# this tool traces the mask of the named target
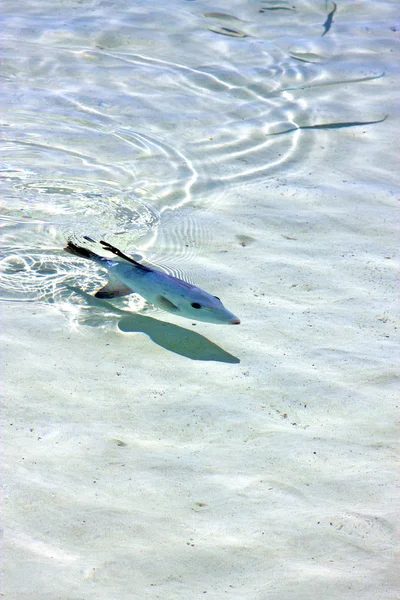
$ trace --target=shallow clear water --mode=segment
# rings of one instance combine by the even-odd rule
[[[203,1],[130,1],[4,2],[3,6],[1,154],[1,273],[7,448],[6,507],[10,525],[5,593],[8,598],[203,598],[362,598],[395,598],[398,592],[391,560],[394,542],[393,476],[395,431],[393,424],[396,386],[396,234],[394,213],[398,195],[397,120],[398,2],[358,3],[347,1]],[[155,309],[136,295],[102,303],[91,295],[105,282],[102,269],[62,251],[69,235],[102,238],[217,295],[243,321],[239,329],[190,322]]]

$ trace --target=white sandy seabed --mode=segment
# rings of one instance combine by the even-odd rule
[[[212,598],[395,598],[399,572],[393,560],[396,524],[395,451],[396,352],[394,240],[392,236],[394,200],[386,191],[366,200],[368,181],[359,187],[355,178],[338,194],[334,165],[330,165],[329,182],[322,190],[288,185],[283,192],[287,201],[282,225],[281,191],[269,191],[270,204],[264,215],[258,199],[265,191],[246,185],[247,210],[235,208],[230,221],[220,217],[219,236],[209,253],[209,260],[218,258],[231,275],[215,283],[227,305],[241,315],[240,328],[198,324],[192,331],[207,338],[187,339],[185,330],[174,332],[175,342],[162,335],[158,345],[145,334],[88,328],[74,332],[54,309],[26,304],[3,306],[3,343],[5,351],[6,516],[11,525],[6,536],[7,598],[200,598],[205,593]],[[234,234],[250,234],[256,241],[243,248]],[[334,195],[336,209],[331,213],[329,203]],[[206,360],[190,360],[191,351]]]
[[[2,303],[5,466],[5,597],[9,600],[105,600],[198,598],[256,600],[350,599],[391,600],[399,597],[399,569],[395,561],[398,491],[395,484],[397,428],[396,421],[396,279],[395,184],[397,142],[393,117],[374,129],[349,129],[329,138],[329,160],[303,166],[277,184],[257,182],[232,187],[212,214],[217,232],[196,268],[195,283],[219,295],[242,322],[238,328],[191,322],[158,313],[155,317],[166,320],[164,328],[121,317],[120,328],[72,327],[55,305]]]

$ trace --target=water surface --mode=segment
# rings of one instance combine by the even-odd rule
[[[399,590],[391,555],[395,546],[394,487],[396,368],[396,233],[394,213],[398,192],[396,83],[398,67],[397,2],[299,1],[150,1],[68,0],[57,2],[3,2],[1,156],[1,303],[5,357],[6,511],[8,523],[5,596],[11,599],[209,598],[274,599],[396,599]],[[101,238],[217,295],[243,321],[239,329],[190,322],[154,309],[136,295],[104,303],[92,297],[105,280],[100,268],[62,251],[68,235]]]

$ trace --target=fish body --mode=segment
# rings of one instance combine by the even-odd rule
[[[109,279],[108,283],[95,294],[97,298],[112,298],[137,293],[152,304],[168,312],[193,320],[219,324],[240,324],[240,320],[232,313],[226,309],[220,299],[183,280],[145,265],[124,254],[120,250],[104,241],[100,242],[104,249],[115,255],[115,260],[101,256],[86,247],[80,246],[69,240],[65,250],[72,254],[93,260],[108,269]],[[93,242],[89,237],[84,239]]]
[[[333,7],[333,8],[329,14],[328,13],[327,18],[323,25],[324,29],[324,31],[321,36],[322,37],[329,31],[332,25],[333,21],[333,17],[337,9],[337,5],[333,2],[332,1]]]

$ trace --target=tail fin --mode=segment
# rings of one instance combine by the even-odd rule
[[[68,239],[67,246],[63,249],[68,253],[84,258],[94,260],[100,260],[103,258],[91,250],[81,246],[76,245],[71,239]]]
[[[84,258],[104,263],[111,263],[119,262],[122,260],[134,265],[139,269],[145,271],[152,271],[152,269],[144,265],[133,258],[123,253],[118,249],[107,242],[102,240],[98,243],[87,235],[82,238],[91,244],[100,244],[100,251],[105,251],[111,254],[111,257],[106,257],[91,250],[85,246],[80,245],[79,240],[76,243],[72,238],[68,238],[67,245],[64,250],[69,253]],[[143,258],[139,255],[139,256],[135,255],[139,258]]]
[[[152,269],[140,263],[133,258],[127,255],[122,252],[117,248],[108,243],[101,239],[100,243],[103,247],[105,249],[113,254],[118,257],[136,266],[138,269],[149,272],[153,270]],[[89,237],[85,239],[90,239]]]

